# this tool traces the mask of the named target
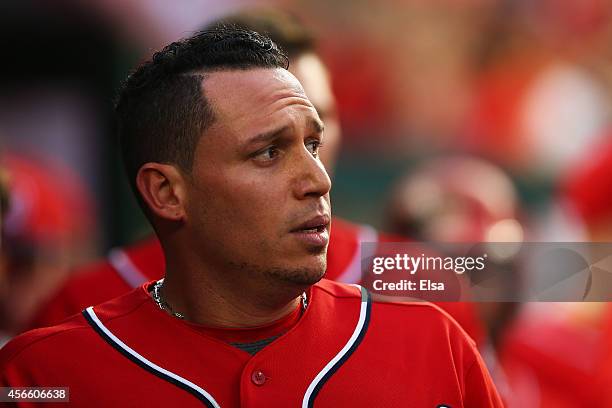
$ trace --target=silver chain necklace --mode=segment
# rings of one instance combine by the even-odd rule
[[[164,283],[164,279],[162,278],[155,283],[153,287],[152,297],[158,307],[162,310],[166,312],[179,319],[185,319],[185,316],[182,314],[174,311],[173,309],[168,303],[162,296],[160,290]],[[303,292],[301,295],[302,312],[304,312],[308,305],[308,300],[306,292]]]
[[[160,309],[165,311],[175,317],[179,319],[183,319],[186,317],[182,314],[174,311],[170,305],[162,298],[160,290],[163,284],[164,280],[163,278],[155,282],[153,289],[153,298],[155,302]]]

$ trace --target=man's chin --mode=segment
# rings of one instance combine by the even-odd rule
[[[319,256],[303,256],[292,258],[275,264],[269,263],[270,264],[242,262],[231,264],[233,269],[246,272],[250,279],[255,279],[259,281],[276,286],[280,285],[283,286],[305,287],[310,286],[318,282],[324,277],[327,265],[325,253]]]
[[[325,264],[321,265],[317,265],[300,267],[281,267],[268,269],[266,273],[272,280],[298,286],[310,286],[320,281],[325,274],[326,269]]]

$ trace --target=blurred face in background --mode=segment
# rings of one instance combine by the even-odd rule
[[[72,266],[92,253],[93,235],[93,212],[88,191],[78,176],[70,169],[53,161],[36,160],[31,157],[5,152],[0,158],[5,171],[5,186],[10,197],[9,209],[3,214],[0,265],[0,331],[15,333],[21,330],[39,306],[40,302],[49,296],[68,275]]]
[[[336,101],[333,94],[328,71],[319,57],[313,53],[305,53],[292,60],[290,66],[290,70],[302,85],[305,92],[308,98],[314,106],[320,118],[325,123],[324,139],[324,143],[320,151],[320,158],[328,173],[332,176],[340,146],[341,138],[340,124],[336,105]]]

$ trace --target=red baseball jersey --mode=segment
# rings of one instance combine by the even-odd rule
[[[85,267],[75,273],[67,282],[42,308],[29,326],[31,328],[46,327],[57,323],[89,306],[98,304],[124,294],[147,281],[161,278],[165,271],[165,259],[160,245],[157,239],[153,237],[132,246],[112,250],[107,259]],[[405,238],[380,233],[371,226],[355,224],[335,217],[333,219],[328,250],[326,278],[332,280],[345,283],[358,283],[361,279],[361,263],[360,242],[399,242]],[[479,345],[483,343],[484,329],[478,319],[473,305],[469,303],[439,303],[438,305],[450,313]]]
[[[385,303],[373,301],[363,288],[323,280],[310,289],[308,307],[292,328],[253,356],[207,334],[196,326],[172,317],[157,307],[148,292],[152,283],[146,284],[123,296],[86,310],[58,326],[34,330],[17,337],[0,351],[0,386],[46,386],[69,387],[71,402],[77,406],[100,407],[120,406],[295,407],[470,407],[502,407],[501,402],[473,342],[458,325],[441,310],[428,303]]]

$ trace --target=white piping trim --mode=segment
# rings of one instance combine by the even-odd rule
[[[367,312],[367,301],[362,298],[359,317],[353,333],[346,344],[344,346],[336,355],[317,375],[308,387],[303,399],[302,408],[308,408],[308,405],[313,392],[322,379],[341,358],[346,354],[356,341],[362,330],[364,325]],[[357,285],[352,285],[354,286],[362,290],[361,286]]]
[[[367,242],[378,243],[378,233],[373,227],[364,224],[359,226],[359,230],[357,240],[357,248],[350,262],[346,268],[338,278],[337,281],[344,283],[354,283],[362,281],[361,270],[361,260],[367,258],[366,254],[362,255],[361,251],[363,242]]]
[[[138,360],[155,370],[162,373],[187,386],[194,390],[203,396],[216,408],[220,408],[220,406],[210,394],[202,388],[188,380],[155,364],[138,353],[127,345],[112,333],[99,319],[94,311],[92,305],[86,309],[86,312],[99,329],[103,331],[113,342]]]
[[[119,248],[115,248],[110,251],[108,257],[109,262],[121,277],[130,287],[135,288],[139,286],[148,280],[146,276],[141,271],[132,261],[125,251]]]

